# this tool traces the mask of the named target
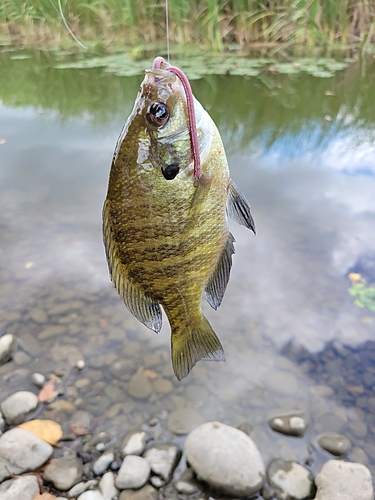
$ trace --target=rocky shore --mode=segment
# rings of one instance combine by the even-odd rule
[[[277,457],[265,464],[260,451],[251,437],[251,422],[242,422],[236,427],[215,421],[196,424],[190,418],[188,426],[184,417],[188,410],[177,410],[168,416],[169,435],[166,434],[166,422],[164,416],[152,419],[122,436],[95,430],[90,413],[83,410],[76,412],[74,422],[67,428],[49,418],[48,409],[51,402],[63,404],[64,399],[59,394],[59,378],[55,375],[47,376],[35,372],[31,377],[36,391],[16,391],[1,402],[0,435],[0,500],[50,500],[67,498],[81,500],[151,500],[172,499],[245,498],[271,500],[372,500],[374,495],[371,474],[366,465],[346,461],[344,457],[349,452],[350,442],[345,436],[334,433],[323,433],[317,440],[318,445],[331,455],[316,476],[312,475],[308,457],[303,464]],[[309,416],[305,413],[291,413],[272,417],[267,424],[285,440],[302,437],[309,425]],[[12,338],[0,338],[4,353],[3,359],[9,359],[14,342]],[[76,369],[84,368],[81,362]]]

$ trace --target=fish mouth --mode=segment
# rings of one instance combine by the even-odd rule
[[[152,99],[160,99],[165,102],[166,102],[171,95],[175,93],[179,93],[185,97],[184,89],[180,81],[176,75],[169,71],[160,69],[151,69],[145,69],[145,77],[142,86],[148,97]]]

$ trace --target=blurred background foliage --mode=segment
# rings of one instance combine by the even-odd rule
[[[264,45],[284,44],[288,45],[303,44],[309,46],[319,45],[330,46],[337,44],[343,45],[356,43],[366,47],[375,41],[375,0],[208,0],[204,2],[197,0],[169,0],[169,14],[170,42],[180,44],[187,43],[200,44],[215,50],[222,50],[225,46],[233,44],[243,47],[253,44]],[[11,37],[13,44],[21,43],[27,45],[56,41],[69,37],[68,33],[61,20],[60,7],[73,33],[84,40],[99,40],[109,45],[114,39],[122,38],[128,46],[143,42],[150,43],[166,39],[165,1],[142,0],[0,0],[0,35]]]

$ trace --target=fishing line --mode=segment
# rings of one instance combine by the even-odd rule
[[[169,11],[168,0],[165,0],[166,14],[166,29],[167,47],[167,59],[169,63],[170,61],[170,50],[169,31]]]

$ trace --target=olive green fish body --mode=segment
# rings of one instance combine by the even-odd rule
[[[167,71],[157,70],[147,72],[133,110],[118,141],[111,170],[107,196],[103,211],[103,234],[111,276],[117,290],[132,313],[147,326],[157,332],[161,329],[161,305],[168,317],[172,333],[172,360],[175,373],[179,379],[185,376],[199,359],[224,359],[223,351],[219,340],[201,311],[201,299],[204,289],[211,305],[215,308],[220,304],[229,276],[234,239],[229,233],[226,209],[232,194],[237,193],[231,180],[220,135],[211,119],[196,100],[195,105],[202,174],[198,182],[194,176],[185,96],[180,81]],[[161,102],[167,106],[168,121],[162,126],[155,125],[150,118],[154,105]]]

